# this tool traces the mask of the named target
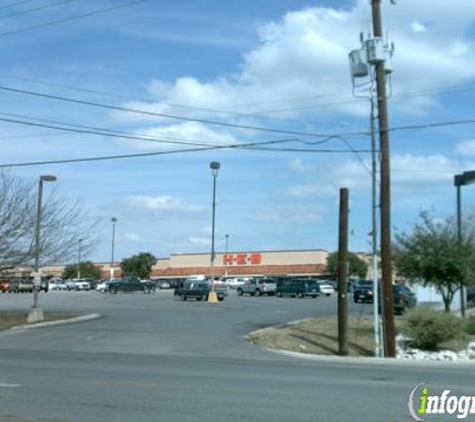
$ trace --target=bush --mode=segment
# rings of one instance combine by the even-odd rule
[[[449,313],[434,310],[426,308],[415,308],[407,313],[406,318],[406,325],[404,329],[405,334],[412,339],[412,344],[414,347],[426,350],[435,350],[440,343],[461,337],[463,329],[463,323],[461,319]]]
[[[466,320],[465,325],[465,332],[470,335],[475,335],[475,316],[471,316]]]

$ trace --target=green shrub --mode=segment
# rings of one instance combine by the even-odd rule
[[[466,320],[465,325],[465,332],[470,335],[475,335],[475,316],[471,316]]]
[[[440,343],[462,337],[463,323],[461,319],[449,313],[434,310],[426,308],[415,308],[407,313],[406,318],[406,324],[403,331],[406,335],[412,339],[412,346],[425,350],[435,350]]]

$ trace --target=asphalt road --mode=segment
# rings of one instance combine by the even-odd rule
[[[103,318],[85,323],[47,328],[11,331],[0,335],[0,422],[86,422],[221,421],[315,421],[408,421],[407,398],[411,388],[424,381],[434,390],[449,388],[459,394],[474,395],[473,366],[453,365],[409,365],[330,360],[307,360],[270,352],[248,344],[242,338],[248,332],[261,327],[314,316],[334,315],[336,311],[336,298],[307,299],[241,298],[234,296],[219,304],[175,301],[170,292],[161,291],[153,295],[132,294],[104,295],[93,292],[53,292],[39,296],[45,311],[61,311],[100,312]],[[1,295],[0,310],[29,308],[32,295]],[[429,420],[457,420],[446,416]],[[362,315],[370,315],[369,306]],[[352,311],[357,312],[362,306],[355,306]]]

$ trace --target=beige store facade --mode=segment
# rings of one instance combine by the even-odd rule
[[[215,258],[214,269],[215,277],[238,277],[276,275],[311,276],[317,276],[325,273],[328,251],[319,249],[314,250],[256,251],[217,253]],[[210,253],[185,253],[181,254],[173,254],[166,258],[158,258],[156,263],[152,269],[151,277],[172,279],[177,278],[183,278],[195,274],[211,275],[210,258]],[[44,276],[53,276],[60,277],[65,266],[61,265],[42,266],[41,271]],[[110,278],[110,263],[95,263],[101,270],[103,278]],[[31,273],[31,268],[18,268],[18,275],[28,277]],[[120,261],[113,264],[115,277],[121,277]]]

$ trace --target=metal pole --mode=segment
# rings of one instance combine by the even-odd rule
[[[228,256],[227,258],[228,252],[228,248],[229,234],[226,234],[225,237],[225,258],[226,256],[225,263],[225,278],[227,278],[228,274]]]
[[[39,265],[40,243],[40,227],[42,206],[43,186],[43,180],[40,176],[38,193],[37,214],[35,234],[35,247],[34,270],[37,275],[39,271]],[[34,299],[33,308],[38,308],[38,288],[37,283],[34,283],[33,289],[34,295]]]
[[[77,272],[77,279],[80,279],[81,277],[80,267],[81,257],[81,244],[82,240],[80,237],[78,240],[78,255]]]
[[[112,247],[111,256],[110,275],[110,279],[113,279],[114,277],[114,266],[113,268],[114,262],[114,257],[115,237],[115,227],[117,220],[118,219],[114,217],[111,219],[112,225]]]
[[[214,270],[215,250],[215,220],[216,198],[216,185],[217,173],[217,169],[213,169],[213,192],[212,215],[212,228],[211,251],[211,290],[214,291]]]
[[[338,267],[338,330],[339,354],[343,356],[349,356],[348,315],[348,303],[347,296],[348,274],[348,225],[349,203],[349,190],[343,187],[340,191],[340,206],[339,229]]]
[[[377,169],[376,141],[375,132],[375,106],[372,94],[370,99],[371,103],[370,125],[371,135],[372,165],[372,262],[373,284],[373,308],[374,312],[373,316],[374,320],[375,357],[381,357],[380,331],[379,314],[378,310],[379,304],[378,268],[378,257],[377,234],[377,211],[378,207],[377,200],[377,179],[376,175]]]
[[[381,255],[383,298],[382,303],[384,315],[384,329],[386,352],[386,356],[395,357],[396,353],[393,301],[392,290],[391,236],[390,177],[390,157],[386,85],[385,68],[384,61],[376,63],[376,75],[378,102],[378,109],[380,140],[381,162],[381,199],[380,203],[381,207]],[[381,11],[381,0],[372,0],[373,30],[375,37],[383,38]]]
[[[457,220],[458,242],[460,247],[462,244],[462,208],[461,189],[461,185],[458,180],[456,175],[455,177],[457,197]],[[465,318],[465,290],[463,285],[461,283],[460,288],[460,304],[461,314],[462,318]]]

